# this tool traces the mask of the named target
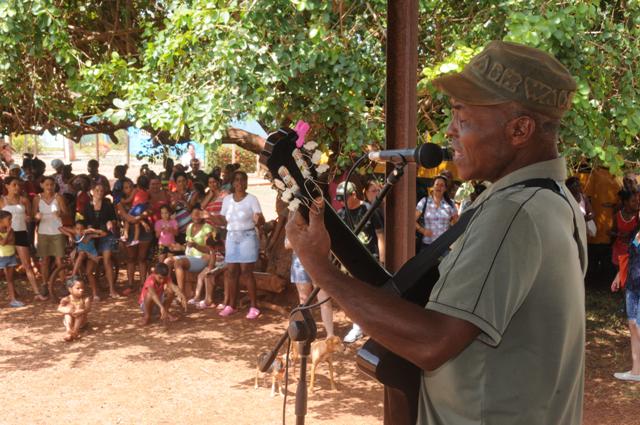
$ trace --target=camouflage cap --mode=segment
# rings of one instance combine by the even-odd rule
[[[434,85],[448,95],[468,104],[477,105],[494,105],[514,101],[532,110],[554,118],[560,118],[570,107],[576,88],[576,83],[567,69],[554,57],[538,49],[514,43],[499,41],[493,41],[480,53],[471,59],[461,72],[445,75],[433,80]]]
[[[347,196],[352,194],[356,192],[356,187],[354,183],[350,182],[347,184],[343,181],[337,186],[336,193],[337,196],[345,197],[345,190]]]

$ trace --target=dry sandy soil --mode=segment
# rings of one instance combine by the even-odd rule
[[[80,340],[73,343],[63,343],[61,317],[52,303],[31,303],[20,309],[0,308],[0,379],[4,389],[0,394],[0,424],[56,424],[71,423],[110,424],[281,424],[283,397],[270,397],[269,383],[262,379],[260,389],[253,389],[257,354],[273,346],[288,322],[280,313],[268,311],[256,321],[249,321],[239,314],[229,320],[218,317],[214,310],[201,311],[192,309],[167,327],[158,323],[142,329],[137,325],[140,315],[135,296],[99,302],[90,317],[90,329]],[[316,393],[309,397],[308,424],[368,424],[382,422],[381,386],[360,375],[353,361],[355,347],[350,347],[346,353],[337,356],[338,391],[331,391],[326,368],[320,366],[316,382]],[[295,386],[293,378],[289,384],[286,409],[287,423],[295,424],[294,403]],[[340,336],[347,332],[349,324],[342,313],[338,313],[336,331]],[[287,304],[285,297],[281,297],[282,304]]]
[[[57,424],[82,422],[93,424],[281,424],[283,396],[270,397],[268,383],[263,380],[259,389],[253,388],[257,354],[273,345],[286,325],[286,317],[269,310],[253,323],[239,314],[230,319],[222,319],[212,310],[201,311],[192,309],[167,327],[158,323],[142,329],[136,324],[140,316],[135,296],[99,302],[91,316],[89,331],[75,343],[63,343],[61,318],[51,303],[31,303],[20,309],[0,308],[0,378],[4,389],[0,394],[0,424]],[[640,385],[616,382],[610,374],[629,364],[628,339],[625,332],[600,329],[593,322],[588,336],[585,407],[585,425],[640,424],[638,401]],[[320,369],[315,392],[309,399],[307,424],[381,424],[382,412],[381,387],[357,372],[353,359],[357,344],[336,357],[338,391],[331,391],[326,368]],[[293,378],[288,390],[286,409],[287,423],[295,424],[294,405],[295,383]],[[344,335],[350,324],[339,311],[336,315],[337,334]],[[284,306],[289,304],[285,295],[275,299]]]
[[[13,309],[6,307],[6,285],[0,280],[0,383],[0,424],[184,424],[259,425],[282,423],[283,397],[270,397],[268,383],[262,381],[260,389],[254,389],[256,358],[259,353],[273,346],[289,322],[281,313],[266,311],[257,321],[251,322],[239,314],[229,319],[222,319],[212,310],[191,310],[167,327],[157,324],[142,328],[137,325],[140,315],[135,296],[98,303],[91,315],[89,329],[81,340],[70,344],[62,342],[63,328],[56,306],[50,303],[35,303],[26,295],[20,299],[29,302],[25,308]],[[587,358],[585,394],[585,425],[640,425],[640,384],[617,382],[612,376],[612,372],[627,370],[630,361],[628,332],[622,327],[610,325],[601,318],[588,315]],[[338,391],[331,391],[326,368],[319,368],[315,393],[309,397],[307,424],[382,424],[382,387],[357,371],[354,360],[358,343],[336,357]],[[268,219],[274,216],[273,192],[264,184],[255,184],[250,191],[258,196]],[[286,406],[286,422],[295,423],[294,406],[295,380],[291,377]],[[351,325],[339,310],[335,315],[337,335],[344,335]],[[280,296],[274,301],[285,308],[293,305],[292,297]],[[21,294],[28,294],[24,282],[20,282]]]

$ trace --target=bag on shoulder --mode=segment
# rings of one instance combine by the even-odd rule
[[[422,241],[423,235],[419,232],[416,230],[415,234],[416,238],[415,243],[415,254],[419,253],[422,247]],[[425,226],[424,219],[424,215],[426,210],[427,204],[427,197],[421,199],[425,200],[420,216],[417,218],[416,223],[420,224],[424,227]]]

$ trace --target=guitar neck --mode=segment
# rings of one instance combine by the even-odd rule
[[[354,278],[375,286],[382,286],[389,280],[391,276],[387,270],[377,261],[348,226],[338,215],[329,202],[325,198],[324,213],[324,221],[331,240],[331,252]],[[302,205],[299,210],[308,221],[308,209]]]
[[[371,254],[352,231],[340,218],[327,200],[329,195],[321,188],[314,184],[306,184],[312,181],[304,177],[298,165],[293,157],[293,153],[296,148],[295,142],[298,137],[294,130],[286,129],[280,129],[268,137],[260,157],[260,162],[268,168],[273,178],[280,181],[280,190],[284,190],[286,184],[280,170],[284,168],[289,175],[289,180],[293,179],[297,185],[297,197],[304,197],[307,201],[299,203],[298,210],[308,221],[308,209],[304,203],[312,202],[313,198],[320,196],[324,197],[324,221],[331,240],[331,252],[346,269],[355,278],[375,286],[383,286],[391,276]]]

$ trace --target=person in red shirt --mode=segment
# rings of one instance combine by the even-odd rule
[[[152,215],[152,212],[148,212],[150,196],[148,192],[149,188],[149,179],[145,176],[139,176],[137,181],[136,188],[130,197],[122,200],[123,205],[131,204],[132,206],[128,213],[128,215],[134,218],[134,221],[130,221],[129,224],[133,224],[134,228],[133,240],[129,241],[129,226],[125,225],[122,239],[123,241],[128,242],[128,246],[134,246],[140,244],[140,226],[143,226],[147,233],[151,231],[151,228],[149,224],[146,220],[147,217]]]
[[[619,270],[619,260],[620,256],[627,255],[629,244],[634,236],[640,223],[638,212],[640,208],[640,199],[638,194],[625,189],[621,189],[618,194],[622,203],[622,208],[616,213],[611,234],[614,239],[612,246],[612,262]]]
[[[84,219],[83,215],[87,205],[91,202],[91,198],[89,194],[90,186],[90,181],[86,175],[80,175],[75,177],[72,184],[77,191],[76,196],[75,212],[76,214],[75,219]]]
[[[173,299],[177,296],[186,312],[186,299],[178,287],[170,279],[168,266],[163,263],[158,263],[144,282],[138,302],[143,315],[141,325],[146,327],[151,321],[152,315],[160,314],[160,320],[173,322],[178,319],[169,313],[169,309],[172,303]]]

